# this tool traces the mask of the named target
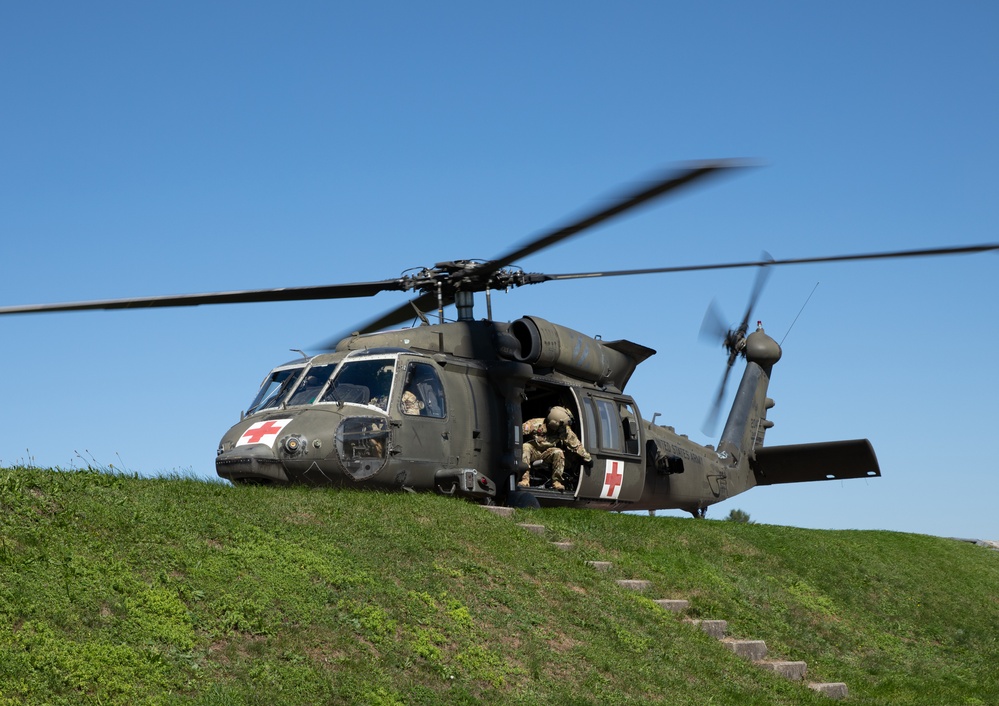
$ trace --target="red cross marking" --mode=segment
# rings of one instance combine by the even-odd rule
[[[607,468],[605,472],[604,491],[604,496],[613,498],[617,496],[619,488],[623,483],[623,474],[621,471],[621,461],[608,461]]]
[[[256,428],[249,429],[242,435],[241,440],[246,440],[246,443],[260,443],[261,439],[265,436],[279,433],[284,425],[282,424],[276,424],[272,421],[269,421]]]

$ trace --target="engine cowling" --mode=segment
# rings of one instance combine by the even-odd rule
[[[554,324],[539,317],[525,316],[513,322],[508,331],[517,344],[505,347],[504,354],[512,359],[532,365],[536,369],[551,369],[576,378],[600,384],[610,384],[619,389],[623,389],[637,365],[656,351],[627,341],[604,342],[563,326]]]

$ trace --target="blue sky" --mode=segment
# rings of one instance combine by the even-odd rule
[[[784,258],[997,241],[996,165],[999,161],[999,8],[993,3],[392,3],[37,3],[0,5],[0,232],[0,303],[6,305],[373,280],[446,259],[489,258],[681,160],[747,156],[764,164],[623,218],[519,263],[527,270],[558,273],[756,259],[762,250]],[[771,384],[771,444],[867,437],[875,444],[883,478],[757,489],[711,509],[716,518],[738,506],[760,522],[822,528],[886,529],[999,539],[994,505],[999,494],[999,458],[996,454],[999,255],[784,268],[774,272],[754,314],[785,347]],[[69,467],[98,463],[150,474],[177,471],[213,477],[216,442],[248,403],[269,368],[401,302],[398,294],[362,300],[8,317],[0,321],[6,399],[0,414],[0,462]],[[606,339],[628,338],[658,350],[628,385],[642,412],[710,444],[699,430],[723,371],[725,354],[697,340],[702,316],[713,297],[735,323],[753,286],[751,270],[553,283],[494,297],[494,316],[507,321],[531,313]]]

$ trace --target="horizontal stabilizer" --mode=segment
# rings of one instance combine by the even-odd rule
[[[826,442],[758,448],[751,463],[758,485],[762,485],[875,477],[882,475],[871,443],[866,439]]]

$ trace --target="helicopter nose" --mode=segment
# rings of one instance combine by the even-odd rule
[[[219,476],[237,484],[260,483],[264,484],[275,483],[288,483],[289,479],[285,473],[282,462],[275,456],[271,448],[265,445],[250,445],[248,446],[239,446],[218,455],[216,459],[216,471]]]

